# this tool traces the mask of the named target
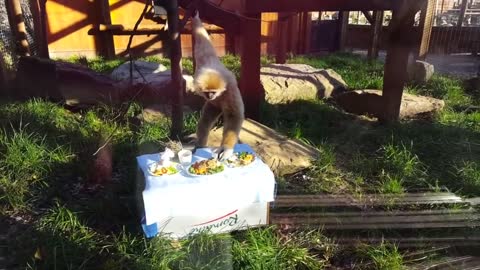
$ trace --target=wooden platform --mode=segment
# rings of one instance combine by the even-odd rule
[[[323,194],[317,195],[279,195],[271,205],[269,220],[270,224],[276,225],[285,233],[299,229],[320,229],[338,244],[344,246],[355,246],[360,243],[379,244],[383,242],[392,243],[401,248],[445,247],[480,248],[480,212],[478,208],[479,198],[464,199],[452,193],[446,192],[409,193],[400,195],[372,194],[360,196]]]

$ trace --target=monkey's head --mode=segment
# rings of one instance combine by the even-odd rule
[[[211,69],[204,69],[199,72],[199,75],[194,78],[194,85],[197,92],[201,95],[207,100],[213,100],[217,98],[223,94],[226,89],[227,84],[224,78],[218,71]]]

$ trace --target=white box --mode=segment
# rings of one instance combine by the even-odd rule
[[[221,233],[244,229],[268,224],[269,202],[274,201],[276,183],[273,173],[268,166],[259,159],[248,168],[228,168],[222,173],[206,177],[192,177],[182,172],[174,175],[161,178],[152,176],[147,173],[149,163],[154,162],[159,158],[158,154],[137,156],[137,162],[139,166],[136,184],[137,203],[143,229],[147,237],[152,237],[160,234],[174,238],[180,238],[205,231],[212,233]],[[211,149],[199,149],[193,158],[207,158],[212,155]],[[254,152],[249,146],[240,144],[235,146],[236,151],[243,151]]]
[[[185,216],[167,217],[159,222],[147,226],[142,221],[142,225],[145,235],[148,237],[153,237],[158,235],[162,235],[173,238],[180,238],[203,232],[215,233],[223,233],[255,227],[256,227],[268,224],[269,203],[254,203],[238,209],[231,209],[231,211],[213,211],[210,215],[202,217],[191,217]]]

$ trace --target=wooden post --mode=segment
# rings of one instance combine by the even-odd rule
[[[225,49],[227,54],[231,54],[234,55],[235,53],[235,35],[230,34],[225,31]]]
[[[49,53],[47,33],[47,24],[46,5],[46,1],[48,0],[39,0],[40,20],[41,20],[40,25],[40,29],[42,33],[42,40],[43,38],[42,48],[40,48],[40,56],[47,58],[49,58]]]
[[[278,64],[282,64],[286,63],[286,58],[287,58],[286,54],[287,44],[287,21],[286,23],[287,18],[287,14],[285,13],[280,13],[278,14],[277,27],[277,36],[276,59],[276,63]]]
[[[371,59],[375,59],[378,57],[379,47],[379,43],[380,35],[382,27],[383,19],[383,11],[374,11],[373,14],[373,20],[370,43],[368,51],[368,58]]]
[[[100,47],[97,53],[106,58],[110,59],[115,57],[115,50],[113,36],[110,31],[105,31],[100,34]],[[98,7],[100,12],[99,21],[100,24],[111,25],[111,20],[109,2],[108,0],[99,0],[98,3]]]
[[[384,71],[384,85],[382,97],[384,101],[383,108],[383,112],[378,116],[380,121],[385,122],[397,121],[399,116],[404,86],[407,79],[407,71],[408,59],[411,48],[411,44],[409,36],[412,31],[415,13],[415,9],[410,8],[406,2],[402,2],[402,6],[395,10],[390,25],[389,41],[385,66]]]
[[[244,21],[242,25],[241,44],[241,62],[240,87],[245,107],[245,116],[251,118],[258,121],[260,113],[260,105],[264,98],[264,90],[260,82],[260,60],[261,28],[261,13],[257,13],[253,14],[243,14],[250,19]]]
[[[44,29],[45,21],[44,12],[45,4],[45,0],[31,0],[29,1],[31,8],[34,24],[35,35],[35,39],[37,46],[37,53],[39,57],[45,58],[49,58],[47,37]]]
[[[2,55],[2,51],[0,51],[0,95],[6,96],[5,95],[5,91],[7,88],[7,79],[5,67],[4,60],[4,56]]]
[[[182,75],[181,58],[182,58],[181,43],[179,24],[178,4],[177,0],[170,0],[167,7],[168,15],[169,32],[171,47],[170,54],[171,68],[172,102],[172,117],[171,138],[174,139],[178,138],[181,134],[183,129],[183,97],[185,90],[185,82]]]
[[[339,14],[337,32],[337,39],[336,50],[339,51],[344,51],[345,47],[347,30],[349,17],[349,12],[347,11],[340,11]]]
[[[310,13],[308,12],[301,12],[300,15],[299,31],[300,35],[299,36],[299,40],[298,53],[303,54],[307,53],[309,49],[311,33],[311,20]]]
[[[311,43],[312,21],[312,17],[310,12],[306,12],[305,15],[305,38],[304,51],[305,53],[309,53],[311,48]]]
[[[466,10],[467,8],[468,0],[463,0],[461,4],[459,17],[457,25],[457,28],[461,28],[463,23],[463,21],[465,17]]]
[[[421,11],[419,26],[419,30],[421,31],[420,44],[418,50],[418,54],[416,55],[416,59],[425,60],[426,57],[429,50],[429,47],[434,20],[435,8],[435,0],[428,0],[425,1]]]
[[[15,40],[16,38],[17,51],[20,56],[30,56],[30,50],[27,38],[26,29],[24,21],[24,18],[22,13],[20,0],[7,0],[6,6],[9,17],[11,27],[14,34]]]

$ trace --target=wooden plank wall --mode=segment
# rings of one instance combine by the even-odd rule
[[[88,57],[97,56],[101,46],[101,38],[90,35],[86,32],[101,21],[101,15],[94,1],[48,0],[46,4],[47,35],[50,57],[68,57],[74,55],[84,55]],[[143,1],[109,0],[112,24],[120,24],[127,28],[132,28],[142,11],[144,5]],[[277,43],[277,13],[264,13],[261,18],[262,22],[261,26],[262,39],[261,50],[263,54],[275,54]],[[302,18],[304,22],[306,15],[298,14],[293,14],[287,22],[287,52],[298,52],[308,47],[307,38],[302,38],[306,35],[301,35]],[[163,55],[164,49],[162,42],[156,35],[134,37],[132,44],[133,53],[138,56]],[[224,55],[228,46],[233,47],[233,52],[238,53],[240,48],[238,38],[226,39],[223,33],[210,35],[219,55]],[[115,55],[120,56],[125,56],[129,36],[114,36]],[[183,34],[181,38],[183,56],[192,56],[192,44],[191,35]],[[158,23],[146,17],[138,27],[143,28],[159,28]],[[226,44],[230,42],[235,44]]]

